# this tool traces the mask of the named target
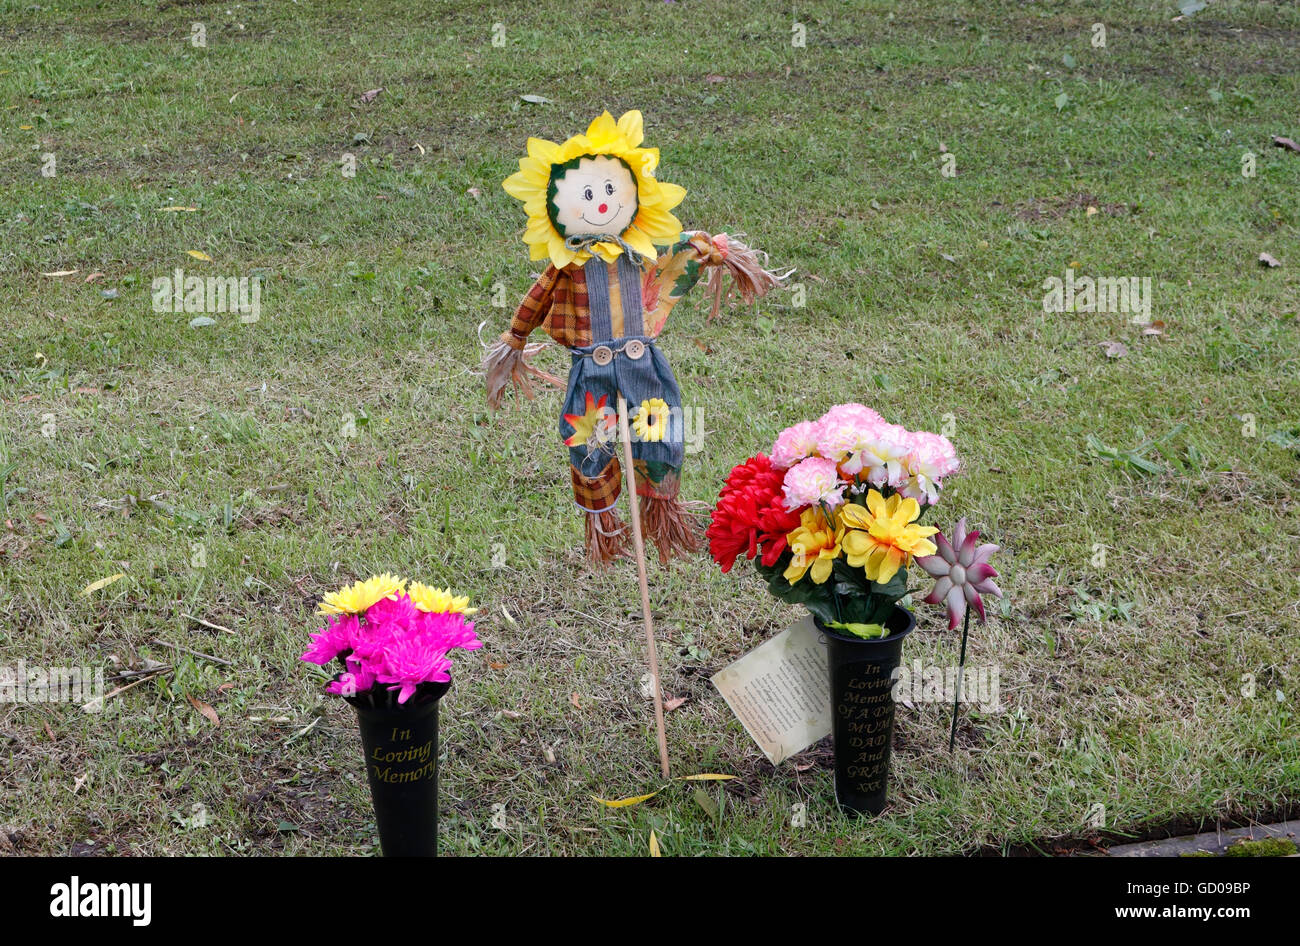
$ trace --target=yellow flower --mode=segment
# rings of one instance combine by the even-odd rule
[[[810,569],[814,583],[823,584],[831,574],[834,559],[840,555],[843,529],[832,531],[820,509],[809,508],[804,510],[801,516],[801,525],[787,535],[787,541],[794,555],[783,576],[790,584],[798,583]]]
[[[657,180],[653,175],[659,161],[659,149],[640,148],[644,136],[641,112],[629,110],[616,121],[605,111],[591,123],[585,134],[572,136],[562,144],[529,137],[526,156],[519,160],[520,170],[505,180],[503,189],[523,203],[528,220],[523,238],[534,261],[549,257],[556,267],[585,263],[593,253],[612,263],[623,250],[617,243],[606,241],[577,252],[566,248],[565,236],[583,234],[570,232],[557,221],[556,186],[572,168],[581,171],[584,157],[609,169],[615,160],[627,169],[628,177],[618,172],[620,186],[625,182],[635,210],[617,216],[617,220],[631,219],[616,235],[644,257],[653,260],[657,255],[655,244],[668,245],[678,240],[682,224],[671,212],[685,196],[685,188]]]
[[[434,613],[460,613],[468,615],[475,613],[478,609],[468,607],[469,600],[468,596],[454,596],[449,589],[440,589],[417,582],[412,582],[407,592],[415,606],[422,611]]]
[[[913,524],[920,514],[920,507],[916,500],[893,493],[887,500],[873,488],[867,495],[867,509],[855,503],[845,504],[840,512],[841,525],[844,529],[843,548],[849,565],[863,568],[868,579],[883,584],[888,582],[900,568],[911,564],[914,557],[936,554],[938,548],[927,538],[937,532],[937,528]]]
[[[323,615],[364,613],[370,606],[385,598],[395,597],[405,592],[406,579],[387,573],[363,581],[359,581],[336,592],[327,593],[320,604],[317,613]]]
[[[633,422],[633,428],[638,437],[643,441],[658,442],[662,440],[666,433],[670,417],[670,410],[666,402],[658,398],[650,398],[642,402]]]

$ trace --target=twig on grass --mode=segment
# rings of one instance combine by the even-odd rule
[[[155,637],[152,641],[157,644],[193,655],[224,666],[233,666],[232,662],[215,656],[193,650]]]
[[[186,613],[182,613],[182,617],[193,621],[201,626],[211,629],[224,632],[233,635],[237,634],[233,630]]]

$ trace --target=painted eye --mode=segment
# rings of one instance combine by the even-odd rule
[[[591,187],[585,187],[583,194],[585,201],[591,201],[593,198],[593,191]]]
[[[605,191],[607,195],[612,196],[615,192],[614,185],[610,182],[606,182],[605,187]]]

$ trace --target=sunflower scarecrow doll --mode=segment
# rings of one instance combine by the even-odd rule
[[[504,181],[504,191],[523,202],[528,219],[523,238],[533,260],[549,259],[549,264],[527,294],[507,330],[488,349],[484,360],[489,404],[496,407],[509,383],[531,398],[533,378],[563,386],[563,382],[529,364],[526,358],[546,346],[527,341],[538,326],[573,355],[559,424],[561,438],[569,450],[574,498],[585,514],[587,555],[594,561],[606,564],[627,553],[626,530],[616,511],[624,474],[618,452],[619,402],[625,401],[631,429],[632,475],[641,534],[658,548],[661,561],[700,549],[701,541],[694,517],[677,495],[685,445],[680,389],[656,339],[674,305],[707,273],[714,318],[724,296],[722,273],[732,274],[735,292],[745,303],[761,296],[784,279],[764,269],[756,253],[735,238],[683,230],[673,211],[686,195],[683,187],[656,179],[659,149],[643,147],[642,113],[629,110],[616,121],[605,111],[582,133],[560,144],[530,137],[519,171]]]

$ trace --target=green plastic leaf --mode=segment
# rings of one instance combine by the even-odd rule
[[[883,637],[887,635],[887,630],[883,625],[874,623],[861,623],[827,622],[827,626],[840,630],[844,630],[860,638],[867,639],[874,639]]]

